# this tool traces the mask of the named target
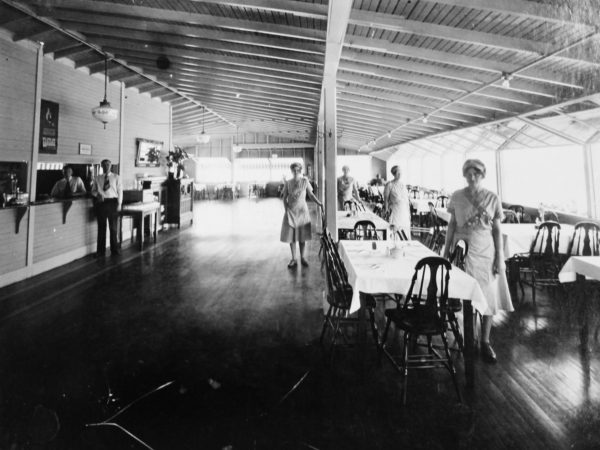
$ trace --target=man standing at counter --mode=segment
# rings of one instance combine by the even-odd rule
[[[86,189],[84,184],[80,177],[73,176],[73,168],[69,165],[65,165],[63,168],[63,178],[56,182],[51,191],[51,197],[56,198],[69,198],[69,197],[82,195],[86,193]]]
[[[123,196],[123,191],[120,177],[116,174],[111,173],[111,160],[105,159],[100,163],[105,174],[97,176],[92,189],[92,195],[95,199],[95,207],[98,224],[97,251],[97,256],[101,257],[105,255],[106,247],[106,224],[108,219],[110,241],[111,255],[116,256],[120,254],[120,252],[117,235],[118,214],[121,208]]]

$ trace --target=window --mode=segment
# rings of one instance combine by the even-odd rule
[[[231,183],[231,163],[227,158],[221,157],[217,158],[201,157],[195,158],[197,163],[196,170],[196,181],[202,183]]]
[[[306,169],[302,158],[297,157],[291,158],[239,158],[234,161],[234,178],[236,182],[266,183],[272,181],[283,181],[281,180],[291,178],[290,165],[295,162],[303,163],[303,170],[305,175]]]
[[[586,195],[583,159],[583,149],[579,146],[568,146],[564,147],[507,149],[501,152],[503,176],[503,201],[510,203],[518,203],[526,206],[537,207],[541,202],[554,210],[587,216],[587,199]]]

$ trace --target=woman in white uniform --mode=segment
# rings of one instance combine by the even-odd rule
[[[411,220],[410,207],[408,193],[406,186],[400,181],[401,173],[398,165],[391,167],[391,172],[394,178],[385,185],[384,194],[384,210],[389,216],[388,221],[395,231],[403,231],[409,240],[411,236],[410,230]]]
[[[497,195],[481,186],[486,173],[485,165],[478,159],[468,159],[463,166],[463,174],[468,184],[466,188],[456,191],[452,196],[448,205],[448,211],[451,215],[447,231],[444,255],[447,259],[456,241],[463,238],[468,244],[468,250],[465,260],[465,271],[478,281],[487,302],[487,307],[483,313],[483,322],[481,334],[481,355],[486,362],[496,363],[496,355],[490,344],[490,334],[494,315],[501,310],[513,311],[506,275],[500,226],[503,216],[501,203]]]

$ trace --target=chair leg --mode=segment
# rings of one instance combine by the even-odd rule
[[[408,332],[404,332],[403,351],[402,365],[403,371],[403,405],[406,405],[407,396],[408,378],[408,349],[409,343],[412,337]]]
[[[323,341],[327,327],[332,326],[331,319],[331,315],[333,307],[334,306],[330,305],[324,319],[322,330],[319,341],[320,345],[323,345]]]
[[[444,347],[444,351],[447,359],[447,367],[451,375],[454,386],[460,403],[462,403],[462,398],[461,393],[459,388],[455,370],[450,354],[448,346],[447,337],[446,339],[445,333],[441,333],[441,337],[443,342]]]
[[[369,313],[369,317],[371,329],[374,341],[377,349],[379,349],[379,335],[376,324],[375,319],[375,308],[371,307],[373,308],[368,308]]]
[[[464,354],[464,343],[463,338],[460,332],[460,326],[457,317],[452,313],[448,320],[449,325],[454,336],[456,342],[461,353]]]
[[[535,274],[536,273],[532,272],[532,303],[534,308],[536,308],[536,285]]]
[[[379,364],[381,364],[381,360],[384,352],[385,352],[385,349],[384,349],[388,334],[391,323],[391,319],[387,318],[386,324],[383,335],[381,339],[379,344],[378,351]]]

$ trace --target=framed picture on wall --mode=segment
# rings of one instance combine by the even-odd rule
[[[57,154],[58,129],[59,111],[59,105],[58,103],[45,100],[41,100],[40,117],[39,149],[39,153],[53,154]]]
[[[137,154],[135,164],[138,167],[160,167],[160,157],[164,142],[160,141],[157,141],[140,138],[136,138],[137,150]]]

